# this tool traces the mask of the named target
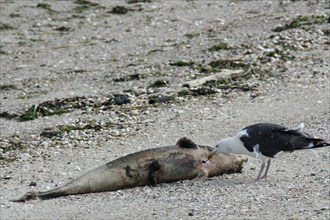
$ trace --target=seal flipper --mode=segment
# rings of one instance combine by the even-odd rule
[[[133,171],[129,165],[128,164],[125,168],[126,174],[128,177],[133,178],[135,177],[133,175],[132,172]]]
[[[197,176],[193,179],[191,180],[196,181],[204,180],[208,178],[208,172],[202,171],[200,171]]]
[[[149,181],[151,184],[152,185],[156,185],[157,181],[156,172],[157,171],[161,168],[160,164],[158,160],[154,160],[153,162],[149,164],[149,170],[148,177]]]
[[[176,145],[176,146],[180,148],[195,149],[197,149],[198,148],[196,144],[191,140],[185,137],[180,138],[177,142]]]
[[[40,199],[39,194],[41,193],[37,192],[27,192],[26,194],[19,198],[15,199],[8,200],[11,202],[27,202],[25,201]]]

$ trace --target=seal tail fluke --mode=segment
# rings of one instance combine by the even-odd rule
[[[16,199],[14,199],[8,200],[11,202],[25,202],[31,200],[36,200],[40,199],[39,196],[39,192],[29,192],[27,193],[21,197]]]
[[[68,192],[66,185],[61,187],[57,188],[48,191],[42,192],[29,192],[19,198],[10,200],[12,202],[25,202],[31,200],[45,200],[54,198],[62,196],[66,196],[72,194],[78,194],[73,192]]]

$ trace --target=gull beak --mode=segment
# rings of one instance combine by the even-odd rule
[[[211,153],[207,156],[207,160],[201,161],[204,163],[208,162],[209,161],[213,162],[211,161],[213,160],[211,160],[215,153],[217,153],[217,149],[213,149]]]
[[[216,155],[217,151],[214,151],[208,155],[208,160],[211,160],[215,153]]]

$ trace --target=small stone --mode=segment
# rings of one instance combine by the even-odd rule
[[[117,105],[121,105],[125,104],[130,103],[130,100],[128,96],[126,95],[115,95],[114,100],[115,104]]]
[[[28,185],[33,187],[37,186],[37,183],[36,182],[32,182]]]

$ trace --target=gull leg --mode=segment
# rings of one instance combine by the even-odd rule
[[[267,174],[271,163],[271,159],[268,159],[267,164],[266,170],[265,173],[261,178],[261,179],[265,178],[266,179],[267,178]]]
[[[261,174],[265,166],[265,162],[264,160],[261,166],[261,168],[259,172],[258,176],[256,180],[259,181],[260,179]]]

